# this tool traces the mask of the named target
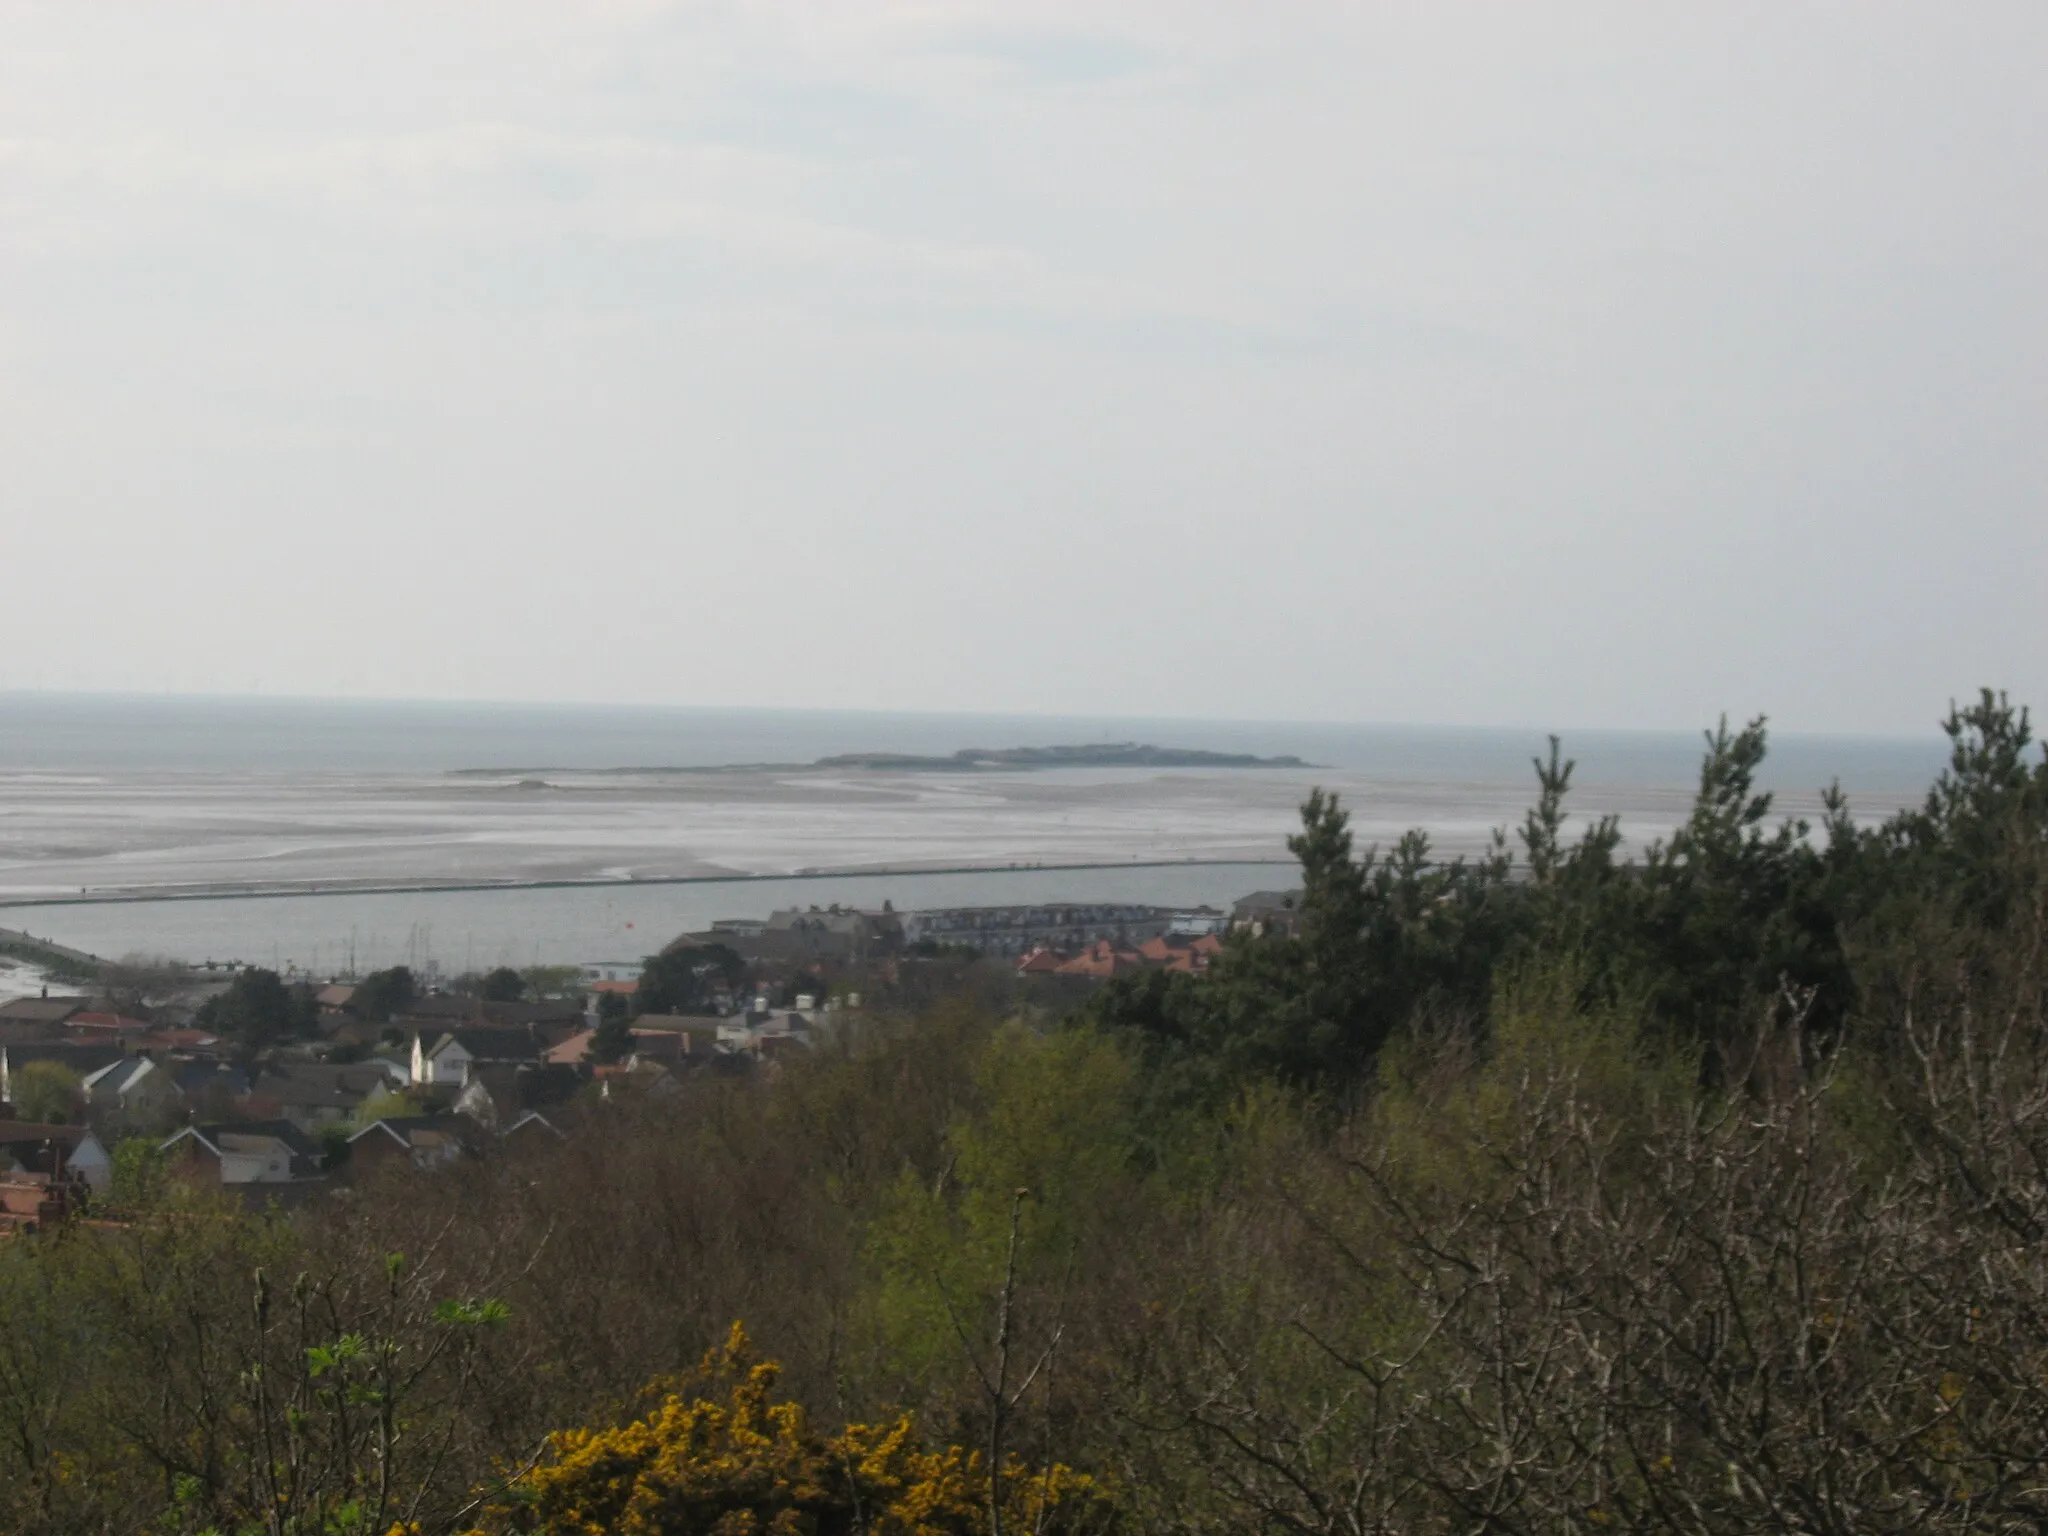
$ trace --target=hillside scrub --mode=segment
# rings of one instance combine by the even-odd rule
[[[587,1105],[565,1144],[418,1173],[392,1168],[294,1216],[222,1207],[167,1177],[129,1180],[120,1220],[0,1244],[0,1529],[28,1532],[896,1531],[1453,1532],[2037,1531],[2048,1518],[2048,847],[2048,780],[2021,713],[1990,695],[1950,720],[1955,761],[1922,808],[1860,828],[1837,800],[1818,830],[1776,823],[1754,786],[1763,730],[1715,733],[1686,826],[1631,864],[1607,821],[1566,837],[1569,764],[1552,754],[1515,857],[1438,866],[1414,837],[1384,857],[1355,853],[1341,807],[1319,795],[1304,808],[1302,931],[1232,940],[1208,979],[1141,977],[1061,1022],[941,998],[755,1077],[699,1074],[672,1096]]]

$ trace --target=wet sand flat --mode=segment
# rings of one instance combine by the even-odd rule
[[[0,901],[128,894],[614,880],[1198,860],[1282,859],[1299,803],[1316,783],[1337,790],[1352,809],[1359,845],[1389,842],[1412,825],[1425,829],[1445,855],[1481,852],[1495,828],[1517,825],[1530,796],[1518,785],[1410,782],[1343,770],[1070,769],[958,773],[748,769],[673,774],[549,773],[537,777],[388,773],[17,773],[0,775]],[[1581,815],[1619,813],[1632,840],[1661,836],[1683,815],[1690,796],[1678,789],[1589,786],[1574,799]],[[1862,814],[1884,814],[1910,796],[1860,797]],[[1811,814],[1818,798],[1795,795],[1781,809]]]

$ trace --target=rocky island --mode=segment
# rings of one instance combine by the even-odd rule
[[[1072,767],[1303,768],[1313,766],[1293,755],[1270,757],[1130,743],[1001,748],[966,748],[949,755],[926,755],[883,752],[842,754],[816,760],[812,767],[910,771],[958,771],[962,769]]]

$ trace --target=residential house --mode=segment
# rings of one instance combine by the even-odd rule
[[[487,1063],[471,1067],[469,1079],[454,1099],[452,1109],[486,1127],[509,1125],[527,1112],[568,1103],[587,1081],[587,1075],[578,1065],[553,1063]]]
[[[519,1150],[531,1144],[558,1143],[567,1139],[565,1133],[538,1110],[529,1110],[499,1132],[501,1143]]]
[[[136,1047],[154,1054],[170,1054],[187,1060],[202,1059],[212,1060],[226,1054],[229,1048],[226,1042],[212,1032],[194,1027],[157,1026],[135,1043]]]
[[[1103,938],[1071,955],[1046,945],[1030,950],[1017,965],[1018,976],[1061,976],[1100,980],[1128,974],[1147,967],[1198,975],[1205,974],[1214,958],[1223,951],[1224,940],[1213,931],[1191,936],[1181,933],[1163,932],[1151,935],[1132,948]]]
[[[869,912],[835,906],[825,908],[787,909],[775,912],[766,921],[720,920],[707,932],[682,935],[663,948],[664,954],[716,944],[729,948],[749,964],[804,965],[822,961],[852,962],[892,952],[901,944],[902,928],[898,915],[891,911]]]
[[[1167,930],[1174,914],[1170,909],[1124,903],[1053,903],[1037,905],[932,909],[904,913],[901,918],[903,941],[915,950],[970,949],[985,955],[1021,957],[1041,946],[1072,953],[1103,940],[1125,947]]]
[[[517,1149],[553,1144],[566,1139],[562,1131],[538,1110],[529,1109],[512,1118],[500,1131],[465,1114],[385,1117],[357,1132],[349,1141],[350,1166],[358,1178],[375,1176],[379,1169],[400,1166],[429,1171],[482,1152],[492,1143]]]
[[[1234,903],[1230,924],[1230,932],[1247,932],[1255,936],[1291,936],[1299,932],[1302,891],[1258,891]]]
[[[488,1001],[472,997],[443,994],[429,994],[415,999],[393,1015],[393,1025],[406,1032],[436,1034],[460,1028],[494,1027],[527,1029],[544,1037],[550,1044],[575,1032],[585,1023],[581,1002],[564,1000],[534,1003]]]
[[[473,1068],[486,1063],[532,1063],[540,1060],[549,1043],[532,1029],[523,1027],[465,1027],[442,1033],[429,1044],[426,1031],[414,1035],[410,1078],[414,1084],[459,1086],[466,1083]]]
[[[607,996],[620,998],[630,1007],[633,998],[637,995],[639,984],[637,978],[629,980],[600,980],[585,983],[585,995],[588,1011],[595,1014],[600,1008],[602,1000]]]
[[[593,1071],[600,1097],[609,1100],[632,1094],[647,1093],[662,1096],[675,1092],[679,1087],[678,1079],[671,1070],[651,1059],[636,1056],[624,1062],[596,1067]]]
[[[84,997],[45,997],[19,998],[0,1003],[0,1045],[34,1043],[62,1039],[62,1026],[67,1020],[90,1006],[90,1000]]]
[[[374,1047],[383,1040],[388,1030],[397,1030],[400,1026],[361,1018],[347,1011],[333,1013],[318,1014],[317,1026],[324,1040],[335,1045]]]
[[[94,1132],[88,1129],[71,1151],[67,1159],[67,1172],[83,1180],[94,1192],[104,1192],[111,1186],[114,1162],[111,1153]]]
[[[550,1047],[542,1054],[544,1064],[567,1066],[573,1068],[584,1066],[589,1063],[589,1053],[595,1039],[596,1029],[588,1028],[558,1044]]]
[[[764,947],[764,957],[785,960],[831,959],[856,961],[894,947],[901,935],[901,923],[893,913],[867,912],[834,906],[821,910],[814,906],[807,911],[788,909],[772,913],[763,934],[754,942]]]
[[[493,1010],[488,1022],[499,1027],[524,1027],[535,1037],[539,1050],[571,1037],[587,1026],[588,1019],[581,1000],[555,1000],[543,1002],[492,1005]]]
[[[1192,938],[1170,934],[1149,939],[1139,946],[1137,953],[1147,964],[1163,969],[1197,975],[1205,973],[1214,957],[1222,952],[1224,942],[1212,931]]]
[[[1077,955],[1061,964],[1054,974],[1106,980],[1145,969],[1144,959],[1135,951],[1121,946],[1108,939],[1100,939]]]
[[[250,1094],[251,1084],[247,1070],[228,1062],[210,1059],[173,1060],[167,1063],[189,1116],[201,1121],[221,1121],[231,1118],[237,1106]]]
[[[115,1012],[81,1010],[69,1016],[62,1025],[62,1037],[81,1043],[115,1045],[130,1051],[139,1049],[143,1038],[149,1035],[154,1027],[149,1021],[128,1017]]]
[[[721,1030],[739,1027],[718,1018],[689,1019],[687,1027],[642,1027],[650,1020],[680,1020],[686,1016],[651,1015],[636,1019],[630,1031],[631,1045],[624,1060],[628,1063],[641,1059],[666,1066],[678,1065],[693,1057],[703,1058],[715,1054],[720,1049]],[[586,1073],[597,1065],[591,1055],[596,1039],[596,1030],[588,1030],[548,1051],[546,1061],[552,1070]]]
[[[758,1060],[795,1049],[808,1048],[812,1042],[812,1020],[798,1012],[781,1013],[754,1012],[737,1018],[720,1021],[717,1032],[716,1049],[720,1056],[743,1056]]]
[[[318,1150],[299,1128],[285,1120],[231,1122],[186,1127],[160,1144],[175,1169],[205,1187],[231,1189],[258,1187],[269,1193],[281,1186],[321,1183],[321,1160]]]
[[[455,1115],[399,1116],[381,1118],[348,1138],[350,1166],[357,1177],[372,1175],[381,1168],[402,1162],[418,1169],[430,1169],[450,1163],[471,1150],[479,1131],[474,1121]]]
[[[107,1149],[92,1130],[83,1126],[45,1124],[0,1120],[0,1175],[15,1173],[38,1173],[61,1178],[67,1176],[81,1179],[96,1191],[106,1188],[111,1176],[111,1158]]]
[[[96,1124],[127,1130],[154,1129],[174,1124],[183,1118],[185,1103],[173,1073],[150,1056],[124,1056],[84,1077],[80,1086],[90,1115]]]
[[[707,932],[700,934],[684,934],[663,947],[663,954],[686,948],[701,948],[710,942],[725,943],[729,948],[735,939],[757,938],[767,931],[766,919],[742,918],[715,919]]]
[[[359,1108],[374,1095],[406,1087],[406,1078],[388,1063],[375,1060],[352,1064],[292,1063],[272,1068],[251,1086],[244,1105],[251,1115],[285,1119],[307,1135],[354,1117]]]
[[[391,1022],[396,1026],[411,1031],[452,1028],[458,1025],[485,1022],[484,1010],[487,1005],[481,999],[459,994],[428,993],[416,996],[394,1011]]]
[[[684,1060],[691,1037],[684,1032],[634,1029],[632,1033],[632,1049],[628,1061],[646,1060],[665,1067],[675,1067]]]
[[[686,1057],[710,1054],[716,1048],[720,1030],[731,1021],[714,1015],[660,1014],[644,1014],[632,1019],[632,1029],[637,1041],[643,1036],[671,1036],[677,1039],[676,1054]]]

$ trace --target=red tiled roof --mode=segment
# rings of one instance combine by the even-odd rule
[[[585,1030],[554,1046],[546,1051],[543,1058],[547,1063],[572,1065],[584,1061],[595,1038],[595,1030]]]
[[[125,1017],[111,1012],[82,1012],[74,1013],[64,1021],[66,1028],[74,1029],[87,1028],[102,1030],[131,1031],[146,1032],[153,1027],[148,1022]]]
[[[1057,974],[1106,978],[1125,974],[1144,965],[1143,958],[1134,951],[1118,948],[1107,940],[1098,940],[1094,945],[1058,967]]]

